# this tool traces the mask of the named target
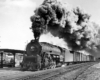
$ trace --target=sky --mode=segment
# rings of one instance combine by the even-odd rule
[[[31,27],[31,23],[30,18],[34,13],[34,11],[36,8],[37,7],[44,1],[42,0],[0,0],[0,48],[2,48],[17,49],[24,50],[27,43],[32,39],[33,39],[33,34],[30,28]],[[83,10],[91,15],[91,20],[96,22],[96,23],[100,24],[100,14],[99,16],[100,12],[100,0],[62,0],[62,2],[65,2],[70,5],[74,7],[75,6],[80,6]]]

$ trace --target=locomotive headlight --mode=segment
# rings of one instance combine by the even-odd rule
[[[35,47],[33,46],[31,46],[31,51],[34,51],[35,49]]]

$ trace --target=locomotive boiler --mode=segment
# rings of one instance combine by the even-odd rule
[[[49,69],[54,68],[58,66],[62,66],[61,65],[64,61],[64,55],[63,57],[64,53],[63,49],[57,46],[44,42],[39,42],[36,40],[32,40],[31,42],[27,44],[26,48],[26,52],[24,56],[23,55],[23,60],[21,64],[21,69],[24,70],[32,70],[30,71],[34,70],[32,71],[36,70]]]

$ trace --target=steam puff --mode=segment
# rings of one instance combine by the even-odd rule
[[[60,37],[57,39],[61,39],[65,40],[62,42],[67,43],[66,47],[67,46],[73,50],[82,50],[87,48],[92,49],[94,45],[97,49],[97,43],[98,42],[99,42],[98,32],[100,32],[100,31],[99,27],[92,22],[90,22],[90,15],[81,10],[79,7],[74,8],[70,10],[69,9],[66,5],[56,0],[44,0],[44,1],[35,11],[35,12],[34,16],[31,17],[32,25],[32,29],[35,34],[35,32],[36,30],[42,34],[46,34],[49,33],[53,35],[53,37]],[[97,42],[96,42],[94,41],[98,41]]]
[[[39,42],[46,42],[50,43],[54,45],[60,46],[64,48],[69,49],[66,45],[67,45],[66,41],[65,43],[64,40],[59,38],[60,37],[55,37],[50,33],[46,33],[48,34],[44,34],[40,36],[40,38]]]

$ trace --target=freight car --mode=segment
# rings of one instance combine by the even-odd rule
[[[66,63],[67,64],[72,63],[70,64],[77,63],[81,62],[83,61],[88,61],[86,60],[90,61],[92,58],[90,60],[90,56],[86,55],[81,54],[83,53],[77,52],[72,52],[64,48],[62,48],[58,46],[53,45],[45,42],[39,42],[36,40],[32,40],[31,42],[27,44],[26,49],[26,54],[24,54],[22,63],[21,64],[21,70],[32,70],[30,71],[38,70],[49,69],[57,67],[62,66],[62,64]]]
[[[65,51],[65,57],[64,60],[65,58],[64,63],[66,63],[67,65],[71,64],[74,64],[87,62],[91,62],[96,61],[95,57],[89,54],[84,53],[84,52],[70,51],[70,54],[68,50],[65,50],[67,51],[67,55]]]

